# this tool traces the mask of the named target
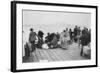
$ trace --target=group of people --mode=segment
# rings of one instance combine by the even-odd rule
[[[81,44],[82,48],[80,53],[81,57],[83,53],[83,47],[89,45],[91,41],[91,30],[85,27],[84,28],[82,31],[80,28],[81,27],[75,26],[74,30],[72,32],[72,29],[69,29],[67,28],[60,33],[56,32],[58,33],[47,33],[47,37],[46,35],[45,40],[43,40],[44,34],[42,31],[38,31],[38,33],[34,32],[34,31],[31,27],[29,37],[29,42],[31,45],[31,47],[32,51],[31,49],[32,53],[36,48],[38,48],[42,49],[42,45],[45,44],[50,48],[48,49],[57,48],[59,47],[63,49],[68,49],[68,47],[71,43],[75,42],[79,44],[79,47]],[[37,38],[38,40],[36,44],[36,42]],[[26,44],[26,49],[27,49],[27,45]],[[29,43],[25,43],[27,44]]]
[[[58,48],[59,47],[64,49],[68,49],[68,43],[70,40],[70,38],[68,28],[65,28],[67,29],[62,31],[64,32],[58,33],[59,32],[55,33],[50,33],[52,34],[48,33],[48,36],[46,38],[46,42],[50,48]]]

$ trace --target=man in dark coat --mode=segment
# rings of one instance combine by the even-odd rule
[[[36,34],[32,28],[31,27],[29,37],[29,42],[31,43],[32,53],[35,49],[35,46]]]
[[[74,41],[77,42],[77,38],[76,37],[78,33],[78,28],[79,27],[75,26],[74,31]]]
[[[83,46],[87,46],[90,42],[91,36],[87,30],[85,29],[83,30],[82,31],[82,36],[80,38],[81,43],[82,47],[80,55],[82,56],[83,52]]]
[[[72,40],[73,36],[72,38],[73,31],[72,33],[72,29],[69,29],[70,40]]]

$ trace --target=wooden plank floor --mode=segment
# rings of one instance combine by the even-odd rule
[[[37,50],[32,53],[31,54],[30,58],[25,62],[43,62],[47,61],[45,62],[59,61],[73,60],[86,60],[86,59],[80,56],[80,49],[77,44],[73,43],[75,44],[70,45],[68,49],[69,50],[65,50],[61,48],[51,49],[35,49]]]

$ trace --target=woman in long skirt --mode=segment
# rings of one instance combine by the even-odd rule
[[[69,49],[68,48],[69,43],[68,43],[70,39],[69,33],[67,28],[65,32],[65,29],[61,34],[60,38],[61,44],[61,48],[65,49]]]

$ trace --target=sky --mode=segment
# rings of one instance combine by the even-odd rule
[[[91,14],[89,13],[83,13],[69,12],[61,12],[47,11],[36,11],[32,10],[34,11],[23,10],[23,29],[25,37],[27,38],[29,34],[29,29],[31,28],[35,29],[33,30],[37,32],[40,30],[41,30],[43,31],[45,35],[49,32],[59,32],[59,33],[63,31],[64,29],[69,28],[74,28],[75,26],[76,25],[82,27],[80,28],[84,27],[84,26],[89,28],[91,25]]]
[[[90,27],[91,21],[90,22],[91,18],[91,14],[87,13],[81,13],[67,12],[56,12],[42,11],[23,11],[23,23],[24,27],[33,27],[35,31],[36,30],[40,30],[39,29],[44,31],[45,32],[46,31],[51,32],[55,31],[55,32],[59,31],[57,32],[61,32],[63,29],[69,27],[67,28],[72,28],[76,26],[74,25],[77,25],[81,27],[87,26],[85,27]]]

